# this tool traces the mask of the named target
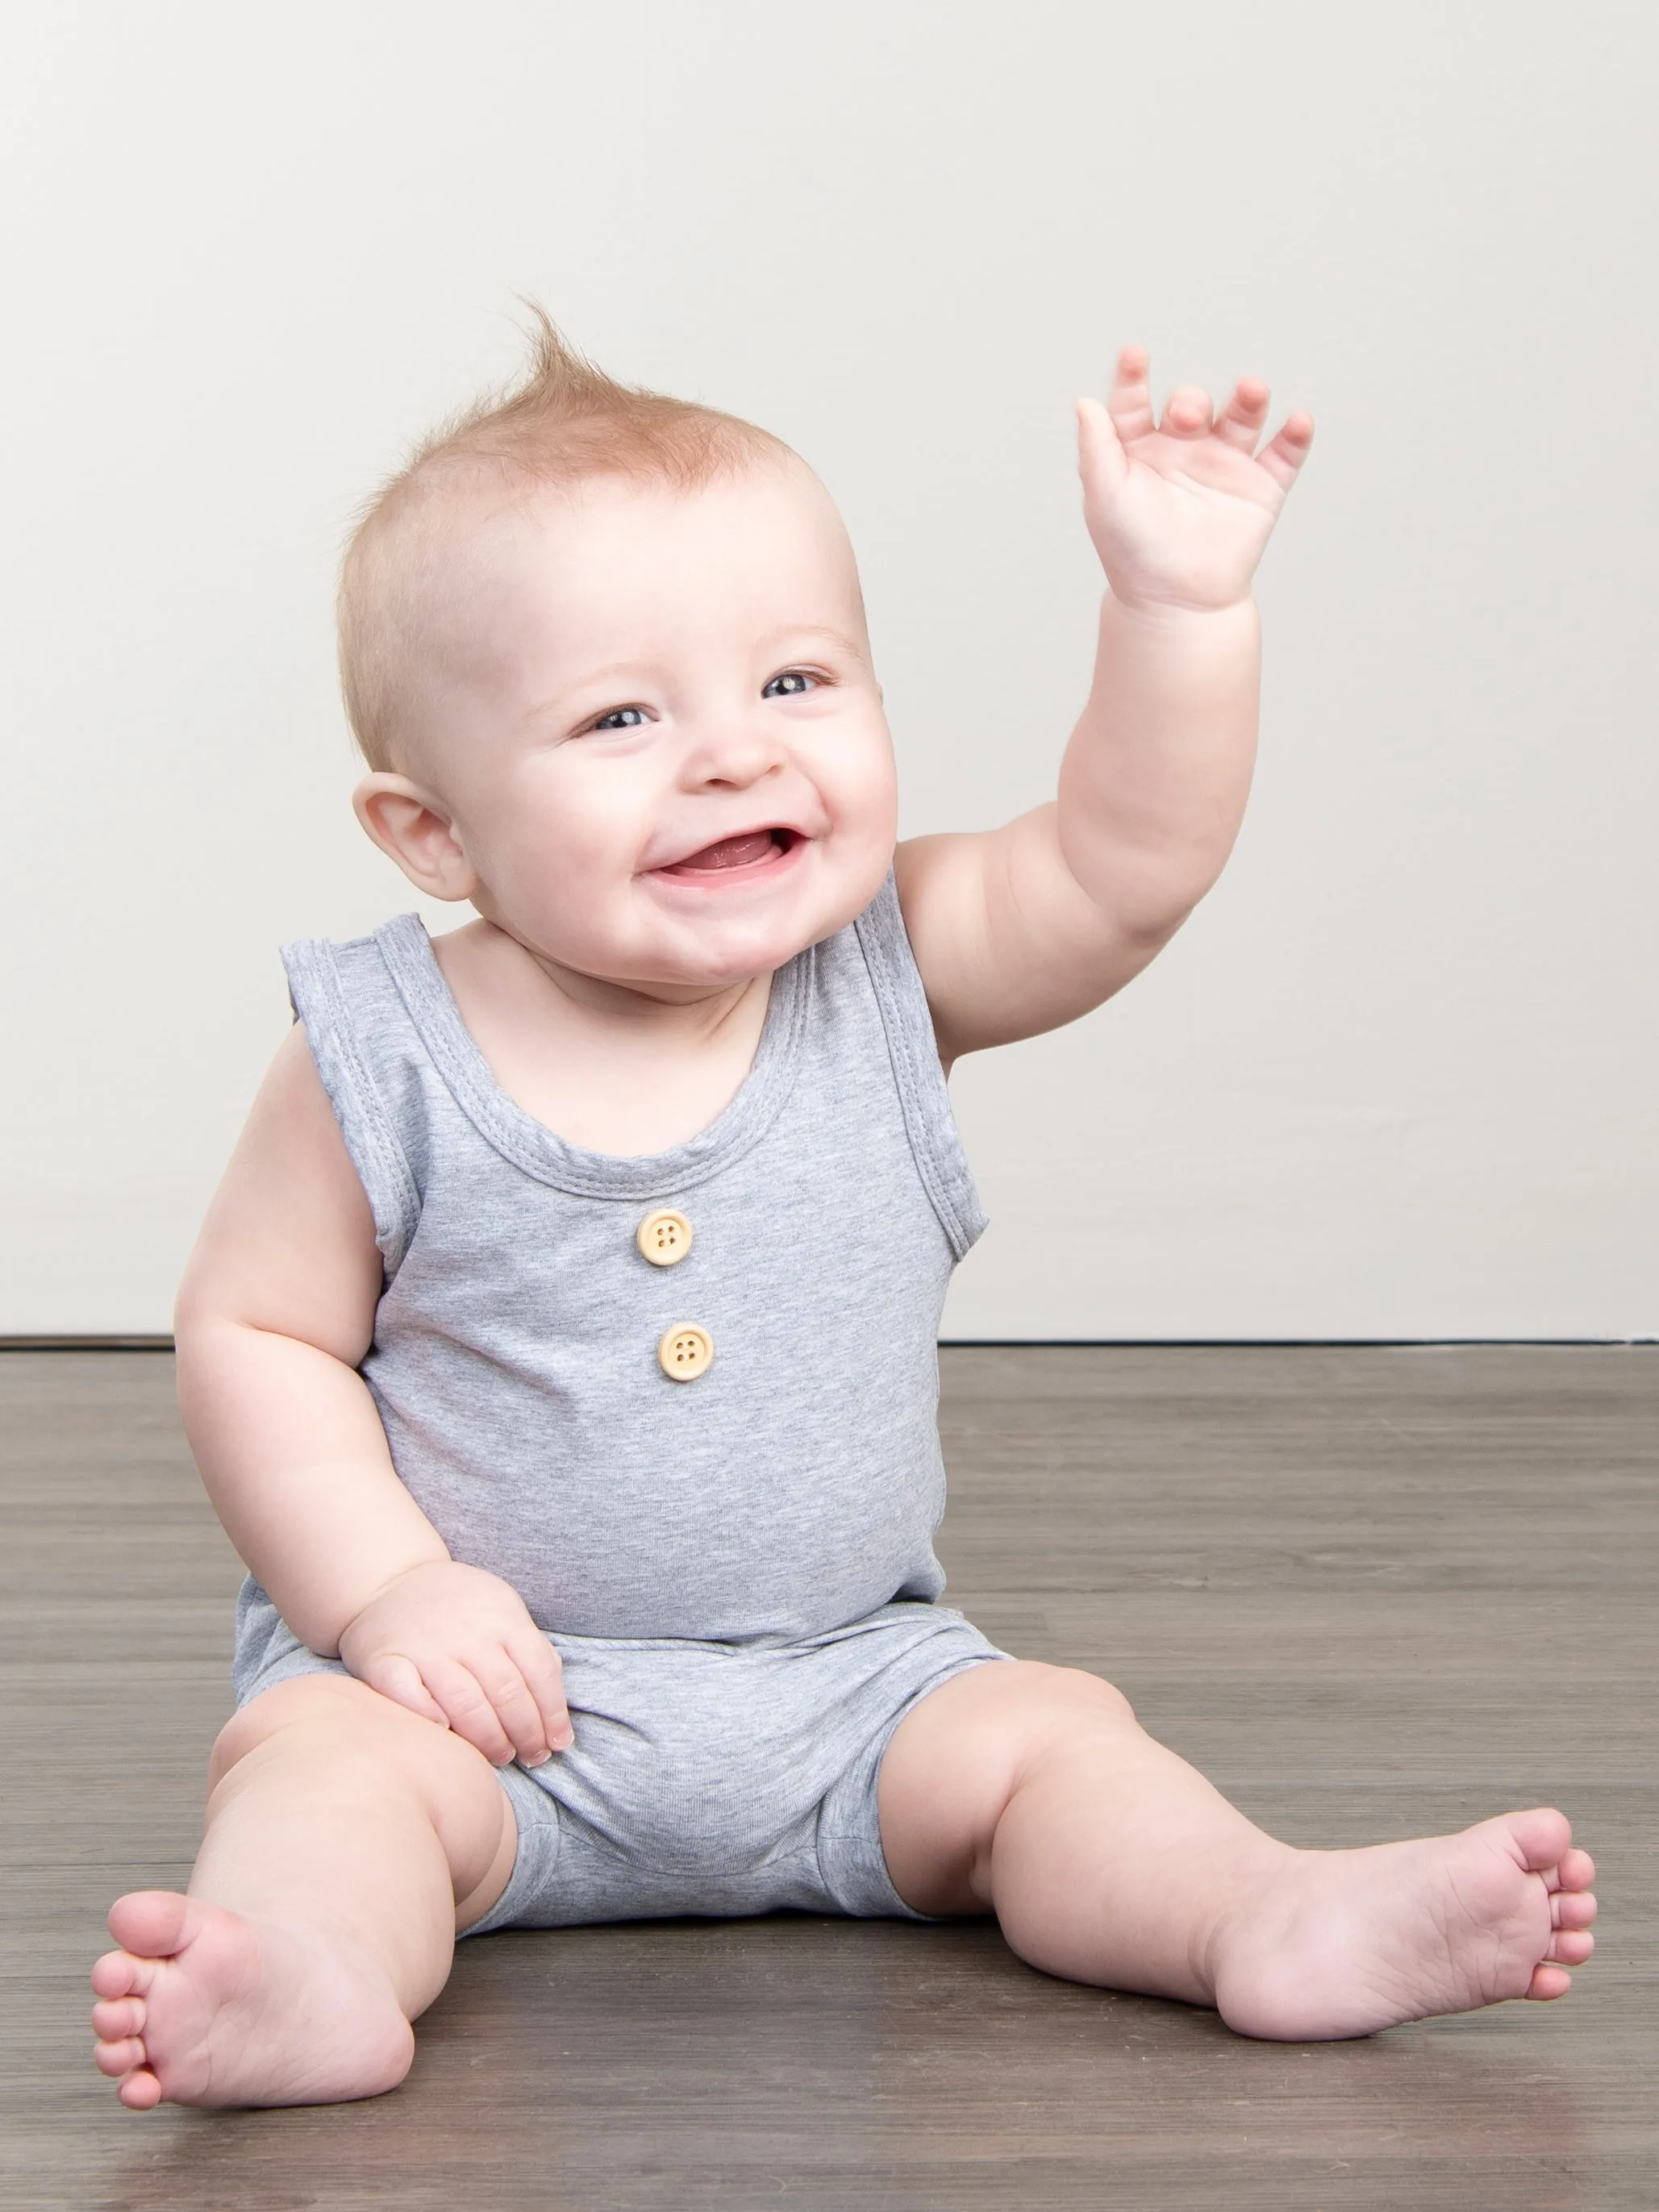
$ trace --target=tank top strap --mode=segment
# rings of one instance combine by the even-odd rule
[[[376,1240],[388,1276],[395,1273],[409,1248],[422,1207],[419,1138],[422,1119],[399,1094],[418,1082],[426,1055],[393,980],[380,940],[422,931],[419,918],[411,913],[387,923],[371,936],[339,943],[321,939],[296,941],[282,948],[290,999],[372,1211]]]
[[[955,1122],[925,989],[905,927],[895,878],[890,872],[881,890],[854,925],[884,1025],[891,1066],[918,1173],[957,1261],[962,1260],[988,1224]]]

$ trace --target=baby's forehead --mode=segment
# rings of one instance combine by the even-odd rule
[[[690,486],[612,476],[526,485],[509,498],[489,500],[456,517],[449,536],[457,566],[460,599],[481,612],[489,605],[565,613],[577,625],[609,606],[665,610],[666,602],[741,606],[859,601],[855,562],[840,515],[818,479],[801,462],[765,457]]]
[[[520,552],[544,556],[550,546],[583,562],[617,552],[645,554],[653,548],[780,546],[833,560],[851,555],[839,514],[817,477],[793,455],[763,453],[691,484],[611,474],[529,484],[509,507],[506,519]]]

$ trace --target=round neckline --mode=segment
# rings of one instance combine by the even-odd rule
[[[501,1088],[465,1023],[419,915],[410,912],[385,924],[373,934],[412,1023],[448,1089],[476,1129],[503,1158],[541,1182],[572,1194],[596,1197],[635,1197],[690,1188],[725,1168],[763,1138],[781,1109],[793,1082],[814,971],[816,947],[808,947],[773,975],[763,1028],[750,1068],[732,1098],[705,1128],[683,1144],[658,1153],[629,1157],[606,1154],[569,1143],[524,1109]]]

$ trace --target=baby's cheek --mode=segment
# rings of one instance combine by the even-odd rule
[[[534,950],[581,970],[604,967],[603,952],[622,933],[631,872],[575,823],[535,820],[520,824],[519,834],[502,842],[479,869],[485,890],[474,902],[483,913]]]
[[[890,839],[896,834],[897,793],[896,763],[889,732],[884,720],[863,733],[861,743],[848,749],[842,764],[849,815],[873,836]]]
[[[595,904],[625,890],[635,873],[635,856],[647,842],[649,803],[623,775],[602,778],[572,775],[562,788],[550,778],[546,787],[505,793],[497,846],[500,895],[556,904],[574,915],[592,913]]]
[[[868,763],[860,775],[849,779],[845,788],[837,793],[834,813],[836,832],[830,843],[840,849],[848,869],[866,873],[878,863],[878,886],[890,860],[897,834],[897,798],[896,780],[889,765],[878,761]]]

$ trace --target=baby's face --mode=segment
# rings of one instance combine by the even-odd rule
[[[743,472],[689,492],[603,478],[543,496],[489,526],[458,605],[432,724],[412,748],[408,771],[445,812],[477,884],[468,893],[484,916],[560,966],[667,997],[688,996],[771,970],[851,921],[875,894],[890,864],[896,833],[895,770],[850,549],[836,509],[804,465],[764,459]]]

